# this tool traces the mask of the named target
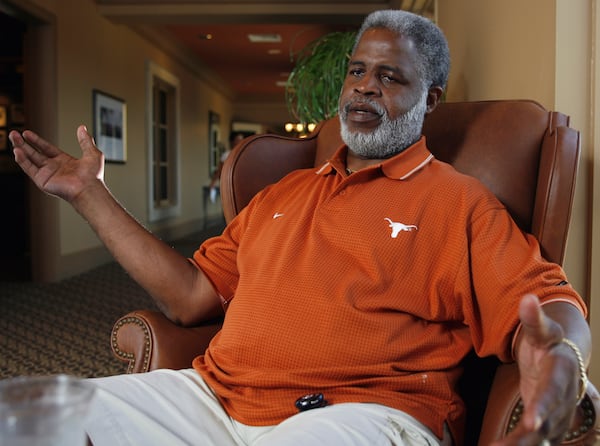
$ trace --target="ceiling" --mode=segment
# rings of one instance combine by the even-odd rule
[[[311,41],[331,31],[356,30],[367,13],[379,9],[405,9],[433,18],[435,0],[328,0],[324,1],[266,0],[259,2],[243,0],[95,0],[99,13],[113,22],[130,26],[143,35],[196,70],[212,85],[235,101],[284,101],[284,83],[293,64],[293,56]],[[279,42],[251,43],[248,34],[277,35],[281,38]]]

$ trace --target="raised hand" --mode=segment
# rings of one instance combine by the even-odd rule
[[[520,391],[525,409],[518,427],[506,438],[496,443],[498,445],[520,445],[559,444],[571,423],[576,407],[580,383],[578,360],[573,350],[561,340],[566,335],[561,324],[546,315],[535,296],[528,295],[523,298],[520,309],[520,315],[522,330],[517,348],[517,357],[520,375]],[[567,316],[576,320],[578,310],[566,304],[562,304],[569,314],[571,309],[573,314]],[[581,326],[580,320],[577,325]]]
[[[16,161],[22,169],[43,192],[60,197],[71,203],[88,187],[99,183],[103,184],[104,158],[102,153],[95,145],[93,139],[87,131],[86,127],[82,125],[77,128],[77,138],[83,154],[80,159],[74,158],[48,142],[32,131],[26,130],[21,134],[13,130],[9,135],[14,148],[13,150]]]

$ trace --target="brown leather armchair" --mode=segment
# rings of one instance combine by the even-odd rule
[[[520,227],[536,236],[540,242],[544,256],[552,261],[563,264],[580,148],[579,132],[569,127],[569,118],[558,112],[549,112],[533,101],[507,101],[442,103],[426,120],[424,130],[429,148],[437,158],[450,163],[458,170],[479,178],[506,206]],[[248,138],[238,145],[226,162],[221,177],[221,194],[226,221],[230,221],[259,190],[281,178],[292,169],[316,166],[324,162],[341,143],[338,119],[334,118],[323,123],[307,138],[297,139],[273,135],[258,135]],[[128,372],[143,372],[158,368],[187,368],[196,355],[203,353],[211,338],[220,329],[220,321],[191,328],[177,327],[159,313],[145,310],[132,312],[117,321],[112,334],[112,348],[117,357],[129,363]],[[518,391],[518,371],[515,364],[500,364],[493,358],[477,358],[473,355],[465,360],[465,377],[461,384],[461,393],[467,403],[467,437],[465,443],[485,445],[509,432],[518,423],[521,410]],[[578,445],[593,445],[600,432],[597,428],[597,416],[600,405],[594,388],[590,387],[579,409],[571,430],[563,444]]]

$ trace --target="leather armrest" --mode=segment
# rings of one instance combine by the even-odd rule
[[[192,361],[195,357],[203,353],[212,338],[221,329],[221,320],[194,327],[183,327],[175,324],[158,311],[140,310],[131,312],[119,319],[114,325],[111,338],[111,347],[116,357],[124,361],[128,362],[127,373],[137,373],[162,368],[179,369],[191,367]]]
[[[505,436],[518,424],[522,411],[522,407],[519,392],[519,380],[518,365],[514,364],[503,364],[498,367],[489,395],[479,439],[479,445],[488,445],[494,440]],[[567,435],[561,444],[573,446],[594,446],[600,437],[600,428],[598,418],[600,411],[600,396],[594,386],[589,382],[587,394],[579,406],[571,427]]]

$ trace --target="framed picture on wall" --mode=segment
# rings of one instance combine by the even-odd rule
[[[93,133],[98,148],[104,153],[106,162],[121,163],[125,163],[127,158],[126,131],[126,106],[125,101],[121,99],[98,90],[93,89],[93,121],[94,119]]]

